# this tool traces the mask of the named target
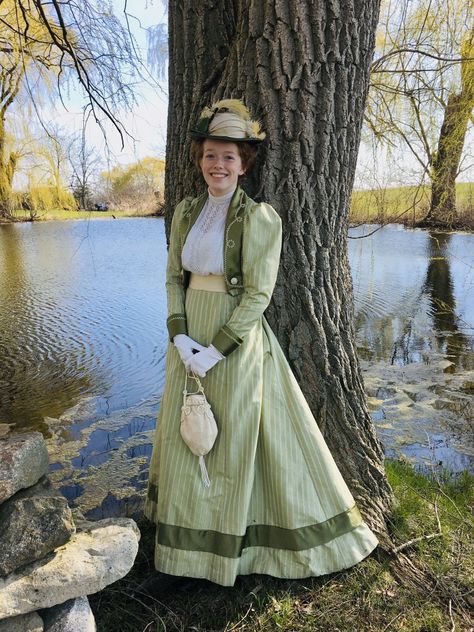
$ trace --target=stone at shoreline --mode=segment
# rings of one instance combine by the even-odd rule
[[[43,558],[57,548],[65,544],[75,532],[75,528],[71,512],[66,500],[62,495],[47,488],[44,483],[39,483],[33,487],[17,493],[0,506],[0,576],[5,576],[25,565]]]
[[[11,429],[13,426],[13,424],[1,423],[0,421],[0,438],[2,438],[6,436],[10,433]]]
[[[35,432],[18,435],[0,440],[0,503],[2,503],[21,489],[34,485],[48,470],[49,459],[45,441],[40,432]]]
[[[34,612],[0,621],[0,632],[43,632],[44,628],[43,619],[35,612]],[[77,632],[79,632],[78,628]]]
[[[130,519],[120,518],[102,520],[95,523],[90,523],[85,530],[75,534],[67,544],[60,548],[46,560],[36,562],[24,568],[22,572],[13,573],[0,582],[0,619],[10,617],[44,608],[48,608],[83,595],[95,593],[126,575],[132,566],[137,553],[140,533],[134,521]]]
[[[67,601],[52,608],[46,609],[41,611],[41,616],[44,622],[44,632],[96,632],[95,620],[87,597],[81,597]]]

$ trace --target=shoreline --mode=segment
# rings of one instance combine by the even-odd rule
[[[67,221],[90,220],[121,219],[159,217],[165,217],[156,211],[141,211],[137,212],[131,211],[74,211],[70,212],[64,211],[59,211],[55,216],[54,212],[47,212],[40,216],[34,218],[26,217],[0,218],[0,225],[27,224],[42,223],[52,221]]]
[[[474,412],[471,402],[474,385],[474,371],[448,372],[452,364],[435,354],[429,363],[414,363],[403,366],[392,365],[383,361],[361,361],[368,406],[380,441],[384,444],[386,457],[404,460],[412,465],[416,471],[449,471],[453,477],[467,470],[474,477],[474,446],[469,438]],[[158,410],[156,402],[115,410],[106,414],[97,414],[98,403],[96,398],[86,396],[56,418],[46,417],[44,421],[47,429],[46,441],[53,469],[50,473],[51,480],[58,488],[65,487],[72,493],[68,498],[72,507],[78,507],[88,517],[107,517],[124,513],[131,516],[139,505],[143,489],[143,470],[146,460],[143,452],[152,442]],[[103,452],[93,445],[93,437],[98,433],[106,434],[111,448]],[[72,422],[76,427],[73,440],[65,438]],[[84,464],[79,467],[73,463],[77,454],[83,454]],[[125,456],[131,450],[137,451],[137,456],[124,462]],[[131,426],[128,436],[123,436],[123,429]],[[16,432],[13,425],[4,432]],[[117,490],[110,495],[109,488]],[[140,421],[131,425],[133,419]]]

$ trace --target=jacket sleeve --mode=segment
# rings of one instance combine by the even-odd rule
[[[175,335],[183,333],[187,335],[187,326],[185,310],[185,291],[183,283],[183,276],[181,260],[181,244],[180,240],[179,227],[183,212],[186,206],[186,199],[179,203],[175,210],[172,220],[168,256],[166,276],[166,287],[168,312],[167,325],[170,342]]]
[[[268,204],[260,203],[251,208],[244,218],[242,249],[242,269],[244,292],[240,302],[234,310],[228,322],[219,330],[212,343],[225,357],[241,345],[245,337],[263,314],[271,299],[278,272],[281,248],[281,219],[274,209]]]

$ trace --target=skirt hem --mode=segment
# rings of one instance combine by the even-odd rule
[[[345,534],[325,544],[301,551],[295,551],[265,547],[250,547],[243,550],[240,558],[226,558],[212,553],[196,551],[188,551],[172,548],[156,542],[155,553],[155,566],[157,570],[172,575],[204,579],[223,586],[233,586],[238,575],[261,574],[283,579],[301,579],[329,574],[347,569],[364,559],[376,548],[378,540],[364,523],[351,532]]]

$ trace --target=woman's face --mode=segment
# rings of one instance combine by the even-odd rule
[[[203,156],[200,162],[201,171],[212,195],[221,196],[234,191],[237,186],[239,176],[244,174],[242,163],[237,144],[232,142],[217,141],[206,139],[203,145]]]

